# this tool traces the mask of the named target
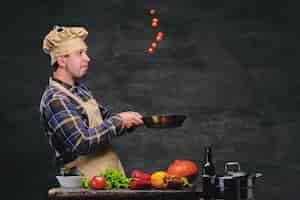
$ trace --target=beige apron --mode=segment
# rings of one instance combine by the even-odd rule
[[[90,179],[91,178],[96,175],[101,175],[99,174],[107,169],[116,169],[120,171],[125,175],[125,173],[121,162],[117,154],[114,150],[111,144],[103,145],[103,148],[99,151],[95,153],[78,157],[77,159],[71,162],[67,163],[64,167],[68,168],[77,167],[82,175]],[[66,94],[73,99],[84,108],[87,114],[90,128],[93,128],[99,125],[103,121],[102,116],[97,103],[93,98],[85,102],[78,97],[73,94],[59,83],[55,81],[50,78],[49,84],[57,88]],[[84,138],[85,136],[81,136]]]

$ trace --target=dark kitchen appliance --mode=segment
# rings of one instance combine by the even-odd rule
[[[209,194],[217,199],[232,200],[237,200],[254,199],[254,187],[256,179],[263,175],[260,173],[248,173],[241,171],[240,164],[237,162],[227,162],[225,165],[225,170],[223,175],[209,176],[202,176],[203,192]]]

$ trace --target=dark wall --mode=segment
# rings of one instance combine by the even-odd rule
[[[212,145],[214,158],[218,172],[222,171],[225,161],[239,161],[244,170],[263,173],[264,177],[257,182],[256,195],[258,199],[294,199],[299,185],[300,165],[298,141],[299,141],[300,85],[298,78],[299,33],[297,20],[298,12],[294,1],[212,1],[206,2],[195,0],[131,1],[111,0],[98,2],[70,1],[38,1],[24,2],[10,1],[2,15],[1,47],[2,87],[1,97],[2,109],[0,114],[1,124],[0,129],[4,137],[1,147],[3,188],[10,194],[10,199],[46,199],[47,189],[56,185],[55,174],[51,161],[51,153],[46,139],[39,124],[39,100],[50,75],[49,58],[41,50],[43,36],[56,24],[85,26],[89,30],[88,43],[91,60],[89,74],[84,82],[90,87],[98,101],[112,108],[115,112],[124,111],[129,109],[138,111],[145,115],[161,113],[182,113],[188,116],[182,128],[159,130],[140,128],[130,134],[117,138],[113,142],[118,150],[128,173],[134,168],[140,168],[150,172],[166,168],[174,159],[191,159],[201,166],[204,145]],[[154,37],[156,31],[150,27],[151,18],[146,11],[152,7],[157,10],[161,21],[158,30],[165,32],[165,37],[154,54],[149,56],[146,52]]]

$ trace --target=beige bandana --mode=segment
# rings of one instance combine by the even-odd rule
[[[53,65],[56,61],[58,56],[67,55],[75,51],[82,49],[86,49],[87,47],[86,43],[84,41],[88,34],[87,30],[85,28],[81,27],[67,27],[55,26],[46,36],[43,41],[43,49],[46,53],[50,55],[51,59],[51,65]]]

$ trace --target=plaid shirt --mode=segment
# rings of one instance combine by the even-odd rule
[[[88,154],[96,151],[101,148],[105,144],[109,144],[113,137],[123,134],[126,131],[121,127],[122,121],[118,115],[113,115],[110,110],[100,105],[99,107],[104,121],[94,128],[89,128],[87,114],[80,104],[55,87],[48,85],[41,99],[40,106],[41,122],[43,126],[50,145],[55,152],[55,158],[60,160],[61,162],[66,163],[75,159],[80,155]],[[84,101],[86,101],[93,98],[91,92],[82,84],[78,83],[74,86],[71,86],[59,80],[53,79],[59,83]]]

